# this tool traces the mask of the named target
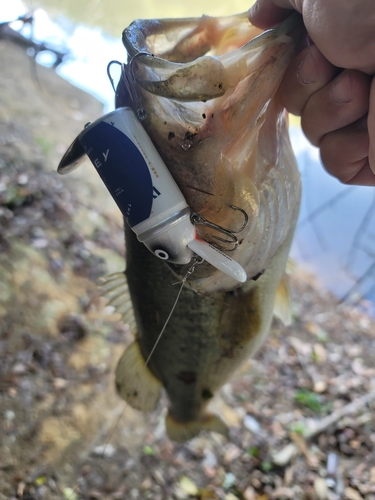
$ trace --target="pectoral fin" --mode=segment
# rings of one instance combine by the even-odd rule
[[[125,272],[119,272],[101,278],[99,285],[104,289],[103,295],[108,301],[108,305],[114,307],[116,313],[120,314],[124,323],[128,323],[131,329],[135,329],[135,320]]]
[[[161,393],[161,383],[151,372],[147,367],[144,359],[140,351],[139,344],[135,341],[127,348],[118,363],[115,374],[116,389],[119,395],[131,406],[136,409],[146,412],[154,410],[157,406]]]
[[[278,317],[283,323],[286,326],[290,325],[292,320],[291,315],[291,300],[290,289],[287,276],[288,275],[284,274],[276,292],[274,308],[274,315]]]
[[[227,426],[218,416],[208,413],[204,414],[200,419],[188,422],[178,422],[168,413],[166,420],[166,428],[168,436],[171,440],[179,442],[184,442],[198,435],[201,431],[206,430],[218,433],[228,437],[229,433],[229,430]]]

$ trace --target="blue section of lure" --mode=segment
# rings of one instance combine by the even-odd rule
[[[102,121],[89,128],[80,140],[86,152],[97,171],[125,218],[130,228],[150,218],[153,199],[153,188],[151,176],[145,160],[137,147],[123,132],[110,123]]]

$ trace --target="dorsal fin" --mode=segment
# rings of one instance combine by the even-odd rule
[[[114,307],[116,313],[120,314],[124,323],[128,324],[133,331],[136,327],[133,308],[128,287],[125,271],[105,276],[99,280],[99,286],[104,289],[103,295],[108,301],[108,305]]]
[[[291,298],[290,289],[287,276],[285,273],[280,282],[276,292],[274,308],[274,315],[278,317],[283,323],[286,326],[290,325],[292,320],[291,315]]]

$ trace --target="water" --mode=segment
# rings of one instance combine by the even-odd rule
[[[303,197],[300,217],[291,255],[318,276],[321,283],[340,298],[358,300],[364,298],[375,303],[375,192],[373,188],[344,186],[325,172],[321,166],[317,149],[311,146],[297,127],[291,127],[291,138],[300,168],[303,182]],[[133,0],[126,3],[126,10],[120,0],[92,1],[62,0],[41,0],[32,5],[43,5],[52,17],[40,8],[34,10],[35,23],[33,35],[35,39],[47,42],[59,48],[68,48],[71,54],[58,69],[58,73],[76,85],[92,93],[105,104],[105,111],[113,109],[113,91],[106,73],[108,61],[115,60],[125,61],[126,55],[121,42],[121,31],[135,18],[200,16],[205,13],[216,15],[225,15],[247,10],[249,6],[249,1],[235,0],[229,4],[208,0],[174,4],[147,0]],[[28,10],[19,0],[0,0],[0,20],[14,19]],[[46,65],[53,64],[53,55],[46,53],[38,56],[39,62]]]
[[[375,303],[375,188],[343,185],[326,173],[321,166],[318,150],[309,144],[299,128],[291,128],[291,139],[297,158],[302,177],[303,193],[300,217],[292,249],[292,257],[299,262],[303,262],[312,272],[318,276],[322,284],[342,299],[357,301],[363,297]]]

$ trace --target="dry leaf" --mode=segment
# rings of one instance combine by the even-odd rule
[[[198,491],[198,489],[194,482],[189,478],[183,475],[180,479],[179,484],[180,488],[185,492],[190,495],[197,495]]]
[[[320,364],[325,362],[327,359],[327,351],[323,345],[319,343],[315,343],[313,349],[315,361]]]
[[[364,500],[362,496],[354,489],[350,487],[346,487],[344,492],[345,496],[348,500]]]

